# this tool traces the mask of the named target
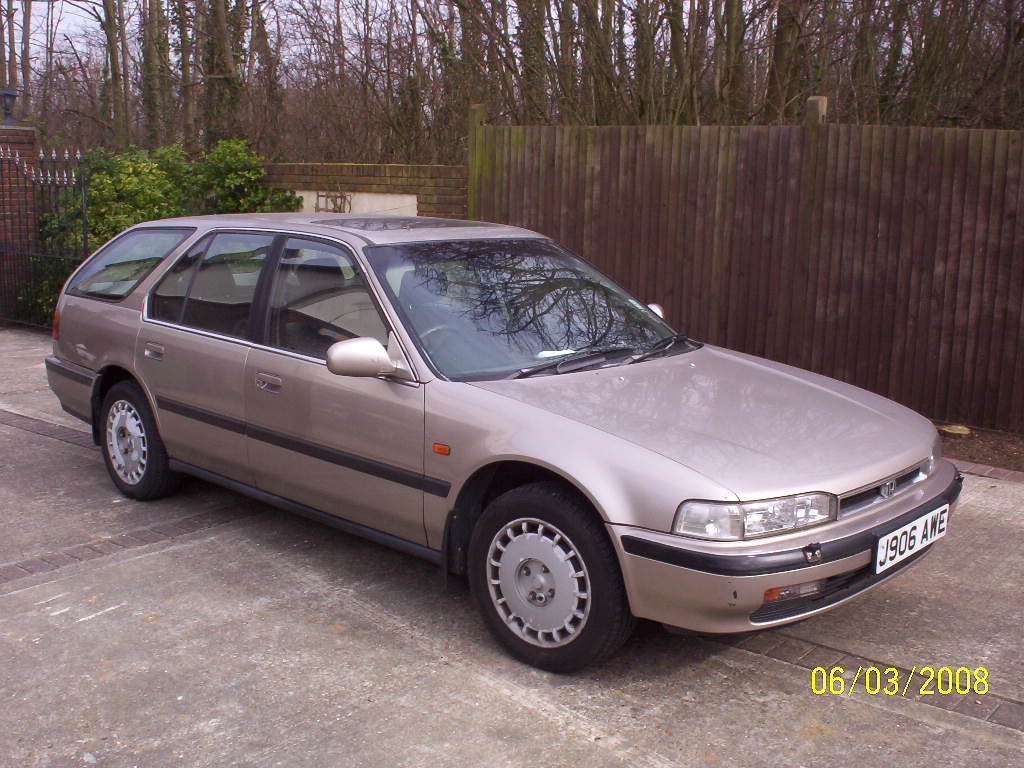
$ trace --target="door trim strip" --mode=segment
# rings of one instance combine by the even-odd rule
[[[260,427],[229,417],[165,398],[157,398],[157,407],[168,412],[198,421],[278,447],[425,492],[443,498],[449,495],[452,486],[448,482],[396,466]]]

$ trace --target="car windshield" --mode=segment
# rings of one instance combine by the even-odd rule
[[[369,262],[424,353],[439,373],[452,380],[478,380],[533,373],[561,373],[594,365],[625,362],[631,354],[644,352],[676,332],[634,297],[585,262],[545,239],[427,242],[366,248]]]

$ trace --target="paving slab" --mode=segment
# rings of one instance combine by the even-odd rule
[[[49,332],[0,325],[0,362],[3,372],[0,376],[0,408],[13,412],[42,419],[48,422],[65,426],[84,432],[89,429],[85,423],[63,411],[47,385],[44,360],[46,355],[51,354],[52,343]]]
[[[98,449],[88,449],[0,424],[0,509],[8,511],[0,516],[0,564],[11,562],[118,535],[207,511],[240,505],[264,508],[257,503],[198,481],[187,481],[176,497],[138,505],[120,494],[110,481]]]

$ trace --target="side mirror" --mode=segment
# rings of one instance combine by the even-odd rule
[[[660,318],[664,319],[664,311],[663,307],[659,304],[655,303],[651,303],[647,305],[650,310]]]
[[[384,346],[377,339],[370,337],[361,337],[337,342],[329,347],[326,354],[327,369],[332,373],[341,376],[364,377],[374,377],[396,373],[398,366],[393,362]]]

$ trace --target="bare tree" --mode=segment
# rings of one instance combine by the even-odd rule
[[[838,121],[1024,128],[1024,0],[483,0],[69,0],[95,19],[95,29],[78,29],[66,36],[46,33],[45,55],[40,55],[39,24],[31,22],[40,0],[0,0],[0,75],[6,84],[29,86],[25,105],[45,135],[118,148],[134,143],[152,147],[181,140],[190,150],[228,136],[243,136],[274,158],[400,162],[461,162],[465,156],[468,106],[483,103],[489,120],[501,122],[612,124],[796,123],[808,95],[828,95],[831,118]]]

